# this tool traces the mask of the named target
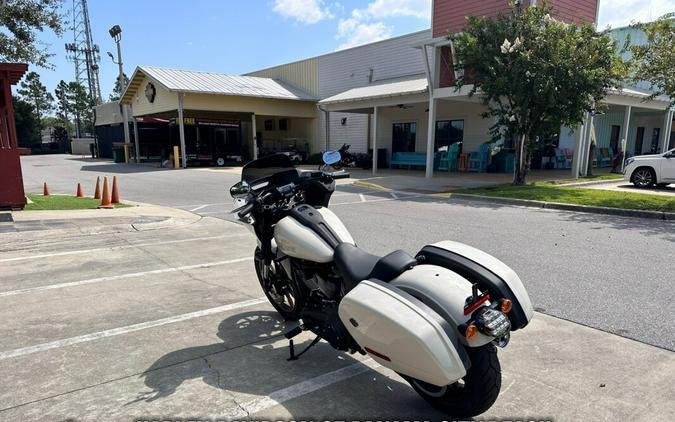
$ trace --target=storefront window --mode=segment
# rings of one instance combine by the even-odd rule
[[[405,123],[393,123],[392,152],[415,152],[416,134],[416,122],[409,122]]]
[[[436,122],[435,145],[435,150],[438,151],[442,147],[446,147],[458,142],[463,142],[464,120],[444,120]]]

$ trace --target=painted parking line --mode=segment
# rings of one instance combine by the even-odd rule
[[[414,194],[401,198],[381,198],[369,200],[367,198],[365,201],[361,200],[360,201],[342,202],[332,203],[331,206],[345,205],[362,204],[366,204],[378,202],[397,201],[424,196],[424,194]]]
[[[176,267],[171,267],[147,271],[108,276],[70,282],[13,290],[0,292],[0,298],[5,297],[33,293],[41,291],[51,290],[85,285],[104,282],[144,276],[196,269],[208,268],[252,260],[252,257],[244,257],[235,259]]]
[[[196,207],[207,206],[226,205],[231,204],[231,202],[227,202],[225,203],[214,203],[202,204],[204,203],[198,204],[177,205],[172,205],[172,207],[176,208],[187,209]]]
[[[239,234],[230,234],[182,239],[171,240],[134,244],[130,244],[118,246],[96,248],[57,252],[44,254],[24,256],[11,258],[0,259],[0,263],[37,259],[60,256],[64,256],[80,254],[87,254],[95,252],[106,251],[159,245],[174,244],[188,242],[208,240],[219,239],[239,236],[246,233]]]
[[[275,391],[268,395],[240,404],[244,413],[234,416],[236,418],[246,417],[273,407],[293,399],[300,397],[350,378],[381,366],[381,365],[370,358],[328,373],[323,374],[279,390]]]
[[[23,356],[72,345],[125,334],[165,325],[238,309],[256,305],[267,302],[267,298],[263,297],[193,312],[141,323],[106,330],[83,335],[16,349],[0,352],[0,360]]]
[[[209,204],[205,204],[196,207],[189,210],[190,212],[194,212],[199,210],[210,206]]]

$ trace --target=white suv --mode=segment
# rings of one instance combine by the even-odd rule
[[[644,188],[650,187],[654,185],[662,187],[675,182],[675,148],[664,153],[638,156],[632,157],[627,160],[624,170],[624,179],[629,181],[637,187]]]

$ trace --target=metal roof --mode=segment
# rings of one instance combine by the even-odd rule
[[[137,89],[139,84],[133,81],[144,75],[156,82],[169,91],[175,92],[196,93],[235,96],[312,101],[318,100],[315,96],[303,90],[281,81],[269,78],[231,75],[219,73],[171,69],[158,67],[144,66],[137,67],[123,96],[125,100],[130,95],[129,91]]]
[[[420,78],[394,82],[374,84],[363,87],[355,88],[346,91],[319,101],[320,104],[333,104],[380,98],[387,98],[406,95],[423,93],[427,92],[428,84],[426,78]]]

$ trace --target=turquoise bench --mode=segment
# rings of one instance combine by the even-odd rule
[[[426,153],[406,152],[397,152],[392,154],[390,165],[390,169],[396,166],[408,166],[408,168],[415,166],[419,166],[426,167]]]

